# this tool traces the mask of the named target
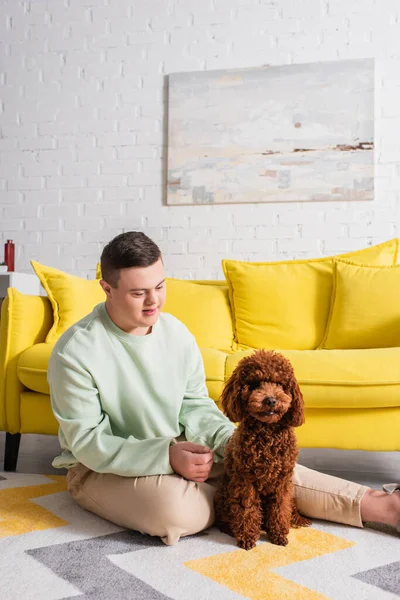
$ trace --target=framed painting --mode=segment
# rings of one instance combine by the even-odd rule
[[[169,78],[168,101],[168,160],[167,205],[306,201],[337,201],[372,200],[374,192],[374,59],[353,60],[233,70],[170,74]]]

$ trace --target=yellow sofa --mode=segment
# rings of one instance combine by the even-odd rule
[[[243,356],[260,347],[279,349],[291,360],[305,399],[306,423],[296,430],[300,447],[324,447],[378,451],[400,451],[400,336],[385,337],[380,347],[380,332],[387,331],[386,312],[379,307],[370,314],[370,307],[393,298],[388,308],[393,322],[400,302],[387,289],[400,274],[397,264],[398,240],[391,240],[382,244],[344,255],[313,260],[254,263],[226,260],[223,264],[226,281],[189,281],[168,279],[166,310],[184,321],[196,338],[203,356],[209,394],[218,404],[223,384]],[[11,287],[2,306],[0,326],[0,430],[7,432],[4,470],[16,470],[20,435],[26,433],[57,435],[58,425],[51,410],[47,377],[48,360],[56,339],[66,328],[100,301],[98,281],[91,282],[33,263],[49,297],[23,295]],[[361,297],[353,295],[361,285]],[[348,316],[345,311],[353,304],[353,309]],[[363,320],[368,312],[368,320],[365,329]],[[340,345],[334,347],[339,333]]]

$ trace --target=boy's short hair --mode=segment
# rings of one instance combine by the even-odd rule
[[[135,267],[145,267],[150,266],[157,262],[162,255],[158,245],[142,232],[131,231],[119,234],[108,243],[107,243],[102,252],[100,261],[102,277],[111,287],[117,288],[120,275],[120,269]]]

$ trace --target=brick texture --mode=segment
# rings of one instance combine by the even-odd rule
[[[17,270],[31,272],[29,259],[35,259],[85,277],[93,277],[97,259],[104,243],[123,230],[140,229],[152,236],[161,245],[169,275],[186,278],[222,278],[221,258],[268,260],[323,255],[360,248],[400,234],[400,145],[397,138],[400,124],[400,4],[395,0],[200,0],[2,0],[1,38],[0,165],[0,260],[3,242],[11,236],[17,243]],[[165,207],[164,184],[166,147],[165,76],[172,72],[250,67],[366,57],[376,57],[376,138],[375,201],[367,203],[301,203],[179,207]]]

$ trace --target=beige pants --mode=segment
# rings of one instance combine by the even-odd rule
[[[80,506],[122,527],[159,537],[168,545],[176,544],[181,537],[199,532],[211,526],[214,521],[213,496],[223,471],[222,464],[215,464],[206,483],[196,483],[185,479],[177,475],[164,475],[129,478],[111,474],[102,474],[92,471],[81,464],[70,469],[67,475],[68,490]],[[297,464],[294,474],[295,494],[298,509],[303,515],[318,519],[323,519],[363,527],[360,512],[360,502],[367,487],[309,469]]]

